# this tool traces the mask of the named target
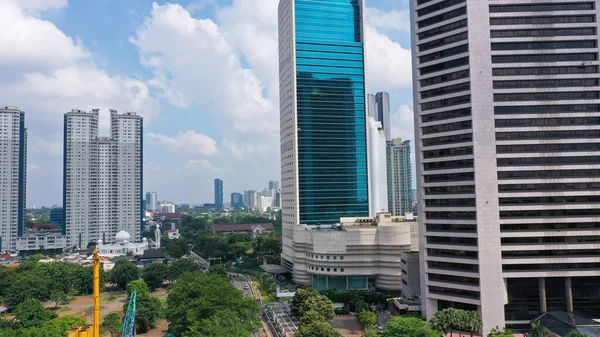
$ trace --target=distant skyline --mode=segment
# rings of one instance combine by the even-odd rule
[[[32,1],[0,0],[0,15],[5,23],[0,45],[11,46],[0,50],[0,106],[16,106],[27,113],[28,152],[27,203],[35,206],[62,204],[62,180],[63,114],[74,108],[89,110],[100,107],[100,135],[108,136],[109,108],[137,112],[144,117],[144,192],[156,191],[161,199],[181,203],[203,203],[213,201],[213,180],[220,177],[224,182],[224,196],[253,189],[260,191],[272,180],[280,180],[277,27],[277,0],[183,0],[176,3],[133,0],[80,1],[58,0]],[[414,140],[413,127],[409,22],[406,1],[369,0],[366,13],[368,92],[386,91],[390,93],[392,137]]]

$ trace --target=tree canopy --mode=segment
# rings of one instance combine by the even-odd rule
[[[480,332],[482,328],[482,322],[479,314],[475,311],[469,311],[452,308],[447,308],[440,311],[436,312],[430,321],[432,328],[445,333],[455,330],[471,332]]]
[[[102,328],[110,333],[111,337],[116,337],[122,332],[123,328],[123,323],[120,316],[116,313],[112,313],[108,314],[104,319],[101,325]]]
[[[172,263],[169,267],[168,280],[172,282],[176,280],[178,277],[187,272],[199,272],[201,268],[198,264],[193,261],[189,259],[181,259]]]
[[[135,325],[137,333],[143,333],[155,327],[155,323],[161,318],[163,309],[160,301],[157,297],[151,296],[149,288],[143,280],[138,280],[129,281],[126,287],[128,294],[128,299],[135,290],[136,292],[136,314]],[[123,307],[123,313],[125,314],[127,310],[128,302],[126,302]]]
[[[246,297],[225,278],[215,275],[195,273],[185,273],[176,280],[171,286],[167,300],[168,308],[166,316],[169,323],[169,332],[173,333],[178,336],[212,336],[216,337],[235,336],[247,336],[257,331],[260,324],[255,314],[260,309],[252,299]]]
[[[299,318],[303,316],[305,312],[310,311],[316,312],[322,316],[324,320],[332,319],[335,314],[332,301],[312,288],[301,288],[297,290],[295,295],[292,300],[291,305],[292,314]]]
[[[322,321],[317,321],[310,324],[300,326],[299,330],[294,334],[294,337],[343,337],[343,335],[338,332],[331,325],[326,322]]]
[[[44,309],[41,303],[35,299],[29,298],[24,301],[15,307],[13,311],[14,317],[11,321],[2,321],[0,325],[0,336],[5,337],[64,337],[69,329],[75,326],[80,326],[88,324],[83,318],[75,316],[64,316],[57,319],[56,314]]]
[[[109,282],[116,285],[121,289],[125,290],[129,282],[136,280],[140,278],[140,270],[135,265],[128,261],[124,260],[118,260],[113,268],[110,273]]]
[[[441,335],[438,331],[434,330],[428,325],[426,321],[416,317],[404,316],[394,317],[387,323],[381,336],[384,337],[395,337],[399,336],[408,337],[440,337]]]
[[[154,290],[159,287],[167,280],[169,272],[169,268],[166,264],[158,263],[154,263],[145,267],[142,271],[142,278],[147,285],[150,289]]]

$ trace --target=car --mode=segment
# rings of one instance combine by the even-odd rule
[[[249,288],[249,286],[247,285],[243,288],[246,290],[250,289]]]

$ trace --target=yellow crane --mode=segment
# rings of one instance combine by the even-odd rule
[[[100,337],[99,329],[100,325],[100,257],[96,250],[94,250],[93,255],[93,283],[94,305],[94,309],[93,324],[91,325],[73,328],[67,332],[67,337]]]

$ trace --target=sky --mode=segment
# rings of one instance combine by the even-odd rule
[[[220,178],[224,181],[224,195],[227,202],[231,193],[250,189],[261,190],[272,180],[280,180],[277,24],[278,0],[184,0],[180,1],[120,0],[0,0],[0,20],[3,24],[0,36],[0,106],[16,106],[25,112],[28,131],[27,206],[62,204],[62,156],[63,114],[72,109],[101,109],[100,134],[109,135],[109,109],[136,112],[144,117],[144,191],[157,191],[159,199],[180,203],[213,202],[213,179]],[[390,93],[392,136],[414,141],[412,102],[410,45],[408,4],[407,0],[367,0],[366,29],[367,84],[369,92],[386,91]]]

